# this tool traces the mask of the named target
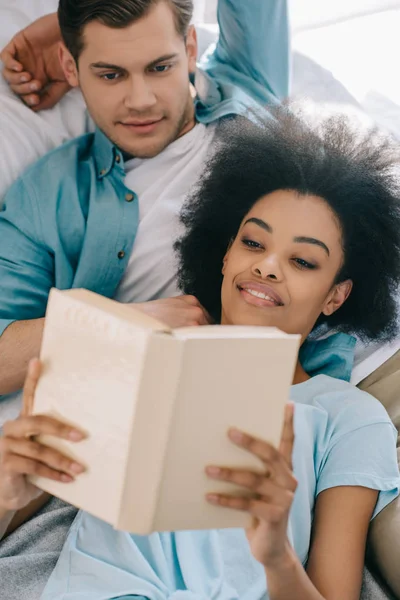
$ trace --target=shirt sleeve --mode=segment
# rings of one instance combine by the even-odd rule
[[[23,180],[19,179],[11,188],[6,196],[4,209],[0,213],[0,336],[13,321],[39,318],[44,316],[49,292],[54,282],[54,261],[52,253],[46,247],[42,240],[40,217],[33,195],[33,190],[28,190]]]
[[[342,436],[335,438],[333,442],[328,448],[322,460],[321,467],[317,483],[317,495],[327,489],[340,486],[359,486],[380,491],[372,519],[384,508],[399,495],[399,489],[400,481],[397,461],[396,446],[397,433],[394,427],[388,420],[364,425],[347,432]]]
[[[216,79],[223,77],[245,89],[261,104],[270,104],[272,100],[281,100],[289,96],[290,48],[288,9],[288,0],[218,0],[218,20],[220,31],[219,39],[214,52],[205,58],[201,66],[208,74]]]

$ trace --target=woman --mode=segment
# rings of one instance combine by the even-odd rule
[[[217,150],[183,214],[186,233],[176,246],[180,257],[179,277],[183,291],[195,295],[219,323],[275,326],[289,333],[301,333],[303,342],[316,327],[328,324],[371,340],[396,336],[396,291],[400,278],[400,192],[395,177],[396,156],[389,143],[372,134],[358,140],[343,120],[326,121],[319,132],[283,108],[272,118],[254,125],[246,121],[227,121],[221,128]],[[359,598],[367,532],[370,520],[398,495],[400,482],[395,449],[396,433],[380,403],[341,380],[321,375],[312,378],[298,362],[279,449],[234,429],[229,432],[230,441],[261,458],[266,468],[263,476],[212,465],[205,468],[211,478],[233,482],[255,492],[252,500],[229,496],[208,496],[207,500],[225,509],[246,510],[253,518],[247,535],[242,531],[181,532],[140,537],[118,532],[83,512],[76,519],[55,571],[44,592],[43,599],[90,599],[133,598],[156,600],[285,600],[351,600]],[[10,460],[8,485],[2,485],[2,496],[20,498],[13,506],[20,508],[33,494],[15,460],[15,439],[32,432],[33,420],[25,419],[8,427],[5,445]],[[71,479],[74,469],[52,450],[42,450],[40,455],[30,457],[55,478]],[[39,373],[38,362],[32,364],[25,388],[28,405]],[[45,421],[54,434],[72,436],[71,430],[58,431],[58,423]]]

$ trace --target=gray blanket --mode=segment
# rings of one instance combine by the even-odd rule
[[[77,513],[76,509],[57,499],[52,499],[36,516],[3,541],[0,545],[0,600],[39,600],[45,585],[56,563],[69,529]],[[360,600],[392,600],[392,596],[387,594],[369,570],[365,568],[364,575],[363,588]]]

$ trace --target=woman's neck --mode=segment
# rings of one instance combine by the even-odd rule
[[[305,371],[301,365],[299,361],[298,360],[296,367],[293,379],[293,385],[305,382],[311,378]]]

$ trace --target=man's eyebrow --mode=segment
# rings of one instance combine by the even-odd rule
[[[309,237],[299,236],[301,237],[296,237],[294,238],[294,242],[299,243],[303,243],[316,245],[320,247],[326,252],[329,257],[330,253],[329,249],[325,243],[315,238]]]
[[[96,63],[92,63],[90,66],[90,68],[104,69],[109,69],[121,71],[125,70],[123,68],[123,67],[116,65],[108,63],[102,62],[98,62]]]
[[[125,71],[124,67],[110,63],[99,61],[101,62],[92,63],[89,68],[98,69],[108,69],[118,71]],[[158,65],[160,63],[177,58],[179,54],[174,53],[172,54],[164,55],[156,59],[147,65],[147,69],[151,68]]]
[[[171,54],[165,55],[158,58],[147,65],[147,67],[148,69],[158,65],[160,63],[175,59],[179,56],[178,55],[177,53],[173,53]]]

